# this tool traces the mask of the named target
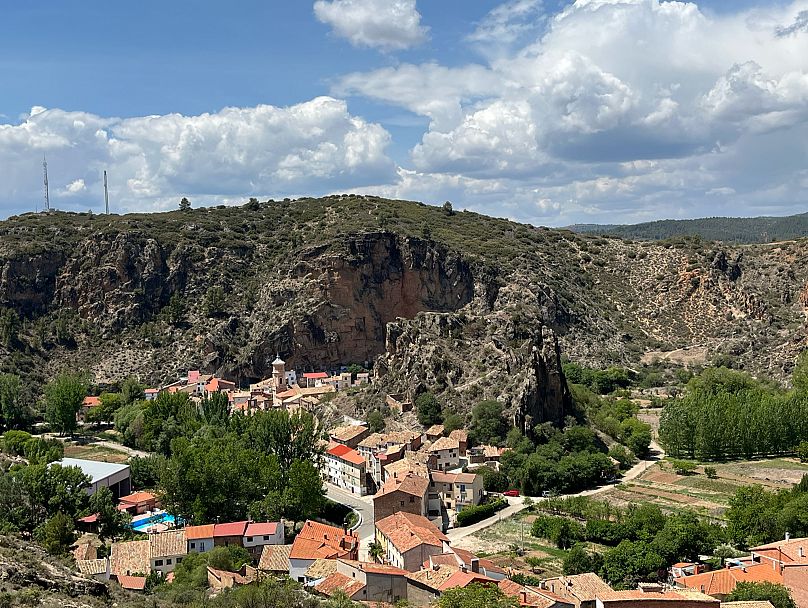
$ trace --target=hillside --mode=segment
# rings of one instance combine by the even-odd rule
[[[808,213],[783,217],[759,217],[749,218],[715,217],[685,220],[662,220],[631,225],[613,225],[579,224],[568,227],[573,232],[603,235],[639,240],[658,240],[686,236],[697,236],[706,240],[740,244],[767,243],[808,237]]]
[[[89,369],[100,384],[134,374],[151,384],[175,378],[186,369],[200,368],[232,376],[243,382],[263,377],[277,352],[298,370],[377,360],[377,390],[437,390],[456,403],[469,404],[485,397],[501,398],[523,416],[555,419],[564,413],[547,405],[563,403],[559,355],[593,365],[637,364],[693,345],[701,363],[723,352],[753,372],[785,378],[805,340],[805,306],[808,302],[806,241],[734,247],[687,238],[663,243],[637,242],[542,228],[410,202],[357,196],[336,196],[163,213],[111,216],[60,213],[19,216],[0,223],[0,304],[23,319],[0,350],[0,371],[14,371],[29,379],[34,395],[37,383],[63,368]]]

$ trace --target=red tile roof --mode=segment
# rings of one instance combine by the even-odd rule
[[[150,492],[144,491],[140,491],[120,498],[119,502],[125,503],[129,503],[131,505],[136,505],[149,502],[155,500],[155,495]]]
[[[783,578],[778,569],[773,568],[770,562],[741,568],[727,568],[674,579],[677,584],[687,588],[697,590],[709,595],[727,595],[731,593],[739,582],[769,582],[782,584]]]
[[[452,588],[465,587],[472,583],[490,583],[495,584],[494,580],[482,574],[471,572],[464,572],[461,570],[457,570],[437,587],[441,591]]]
[[[336,527],[308,520],[298,534],[293,543],[290,558],[299,559],[311,559],[324,558],[347,557],[358,548],[358,538],[351,534],[346,535],[343,529]]]
[[[256,523],[248,523],[244,536],[249,536],[274,535],[277,531],[278,522],[274,522]]]
[[[349,598],[352,598],[366,586],[361,581],[350,578],[345,575],[338,572],[334,572],[326,577],[326,578],[314,587],[315,591],[327,596],[331,596],[340,591],[344,592]]]
[[[214,524],[206,524],[208,525],[190,526],[186,526],[185,531],[187,540],[195,540],[213,538],[214,536]]]
[[[403,553],[423,544],[442,547],[444,541],[448,541],[448,537],[444,534],[431,522],[426,518],[422,516],[404,512],[397,512],[376,522],[376,528],[389,539],[399,552]]]
[[[219,523],[214,525],[214,537],[228,537],[243,536],[249,522],[247,521],[241,521],[237,522]]]
[[[120,586],[125,589],[142,591],[145,590],[146,581],[146,577],[136,576],[118,575],[117,579]]]
[[[796,539],[782,540],[749,549],[752,553],[762,555],[772,559],[786,563],[795,562],[804,563],[808,563],[808,538],[794,538]]]
[[[86,407],[96,407],[101,405],[100,397],[94,396],[88,396],[83,399],[82,405]]]
[[[403,477],[392,477],[387,480],[374,498],[384,496],[393,492],[398,491],[422,498],[427,492],[429,485],[429,480],[413,473],[409,473]]]
[[[338,444],[326,450],[328,454],[335,457],[355,465],[361,465],[365,464],[365,459],[355,450],[343,444]]]
[[[324,379],[329,377],[327,372],[312,372],[310,373],[305,373],[304,372],[303,377],[307,379]]]

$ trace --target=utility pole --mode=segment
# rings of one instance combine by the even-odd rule
[[[108,171],[104,170],[103,175],[104,191],[105,207],[105,211],[108,216],[109,214],[109,202],[108,189],[107,172]]]
[[[48,176],[47,163],[45,155],[43,153],[43,163],[44,185],[44,201],[45,207],[44,211],[46,212],[50,210],[49,201],[49,191]]]

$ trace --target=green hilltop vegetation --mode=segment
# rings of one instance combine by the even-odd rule
[[[583,234],[595,234],[637,240],[662,240],[677,237],[696,236],[709,241],[720,241],[741,244],[763,243],[797,239],[808,236],[808,213],[782,217],[755,217],[751,218],[729,217],[715,217],[681,220],[668,219],[629,225],[613,225],[579,224],[569,226],[570,230]]]

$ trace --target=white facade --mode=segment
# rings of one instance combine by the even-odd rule
[[[195,539],[187,541],[187,551],[190,553],[194,552],[199,553],[210,551],[214,546],[214,540],[211,536],[210,538]]]

